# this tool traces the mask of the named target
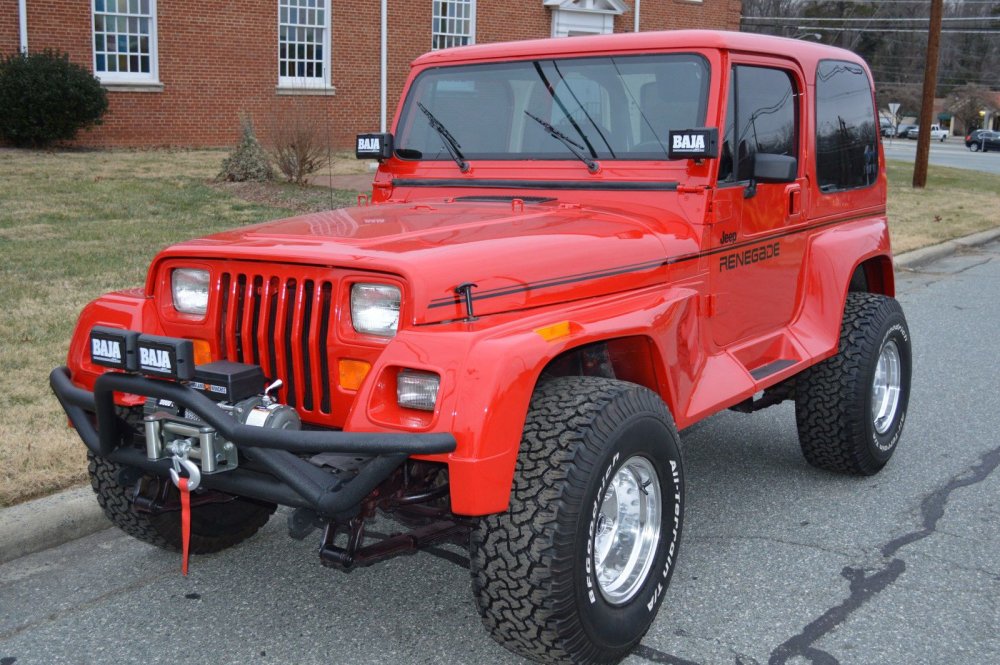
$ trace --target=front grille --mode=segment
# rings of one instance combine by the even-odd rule
[[[231,361],[259,365],[269,380],[282,379],[284,385],[278,392],[280,401],[308,413],[331,414],[331,394],[329,358],[333,293],[333,282],[318,276],[306,278],[299,275],[293,277],[264,272],[223,272],[220,277],[220,304],[218,338],[222,357]]]

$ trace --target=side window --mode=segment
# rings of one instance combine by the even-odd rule
[[[869,79],[860,65],[840,61],[822,61],[817,68],[816,87],[817,121],[816,154],[817,178],[820,191],[827,192],[863,187],[874,184],[878,175],[878,127]]]
[[[797,95],[793,79],[788,72],[771,68],[739,65],[734,67],[731,78],[722,158],[720,166],[719,180],[738,181],[751,179],[753,170],[754,157],[757,152],[798,157],[798,123]]]

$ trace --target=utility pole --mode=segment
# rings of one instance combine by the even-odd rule
[[[923,83],[922,100],[917,149],[912,184],[913,188],[924,188],[926,184],[931,137],[930,132],[930,127],[933,121],[933,104],[936,88],[938,62],[943,10],[943,0],[931,0],[931,9],[924,79]]]

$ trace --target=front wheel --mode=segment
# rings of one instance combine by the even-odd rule
[[[542,384],[534,394],[525,427],[508,512],[483,518],[473,531],[470,544],[473,586],[482,620],[494,639],[512,651],[542,663],[606,663],[619,661],[638,643],[653,621],[670,580],[678,552],[683,512],[683,475],[678,435],[665,405],[653,391],[631,383],[595,377],[567,377]]]
[[[848,294],[842,325],[838,354],[808,369],[799,377],[796,387],[796,418],[801,448],[806,459],[812,465],[829,470],[858,475],[874,475],[887,463],[897,446],[904,425],[908,403],[912,365],[909,330],[900,305],[895,299],[880,295],[853,292]]]

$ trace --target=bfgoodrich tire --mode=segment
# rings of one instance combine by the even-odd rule
[[[88,467],[92,487],[97,495],[98,502],[107,518],[125,533],[145,542],[167,550],[179,551],[181,547],[180,512],[176,511],[153,514],[135,511],[131,501],[132,485],[122,486],[121,479],[130,475],[132,470],[88,452]],[[237,498],[229,502],[204,504],[192,508],[190,550],[197,555],[220,551],[246,540],[264,526],[275,509],[275,505],[259,503],[244,498]]]
[[[483,622],[494,639],[512,651],[542,663],[613,663],[621,659],[638,643],[653,621],[673,572],[681,534],[684,487],[678,437],[671,416],[657,394],[635,384],[595,377],[568,377],[541,384],[533,396],[525,427],[508,512],[483,518],[472,532],[470,545],[473,588]]]
[[[860,475],[873,475],[883,468],[896,449],[906,419],[912,367],[910,336],[905,318],[898,302],[890,297],[865,293],[849,293],[845,307],[838,354],[805,371],[796,385],[796,417],[801,448],[807,461],[817,467],[838,472]]]

